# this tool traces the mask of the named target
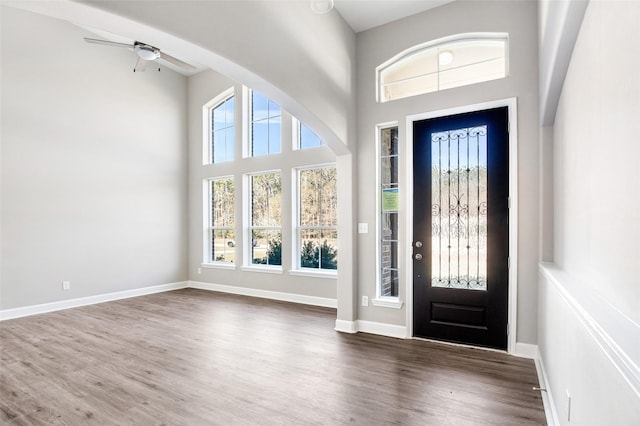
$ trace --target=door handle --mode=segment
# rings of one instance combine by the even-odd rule
[[[422,254],[418,253],[416,254],[415,254],[414,258],[419,261],[422,260],[423,257]]]

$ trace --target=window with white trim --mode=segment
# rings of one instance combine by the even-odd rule
[[[296,229],[296,244],[298,248],[298,267],[302,269],[323,270],[337,270],[338,237],[337,232],[337,174],[335,165],[327,166],[301,169],[297,170],[298,194],[298,221]]]
[[[233,177],[214,178],[208,181],[209,191],[209,230],[208,234],[209,244],[209,250],[208,263],[214,263],[218,262],[229,263],[235,263],[235,226],[234,195],[234,181]]]
[[[216,163],[230,161],[234,160],[235,116],[234,112],[235,102],[232,90],[231,94],[222,101],[209,109],[209,117],[210,129],[209,135],[210,163]]]
[[[250,156],[260,156],[281,153],[281,108],[279,105],[257,92],[252,90],[250,93],[250,120],[251,124],[250,133]]]
[[[408,97],[487,81],[506,77],[508,72],[508,35],[504,33],[473,33],[471,34],[461,34],[417,45],[402,52],[376,68],[378,102],[385,102]]]
[[[394,126],[379,129],[379,183],[380,198],[379,213],[380,217],[379,240],[379,272],[378,297],[383,298],[391,297],[396,299],[399,294],[398,234],[398,200],[399,196],[398,173],[398,126]]]
[[[294,130],[293,134],[295,139],[294,149],[298,149],[300,150],[318,147],[326,145],[323,140],[312,131],[307,125],[300,121],[294,118],[293,120]]]
[[[247,242],[250,254],[250,265],[282,266],[282,190],[281,173],[279,171],[249,175],[249,189],[250,223]]]

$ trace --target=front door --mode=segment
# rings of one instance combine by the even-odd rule
[[[493,109],[413,122],[414,187],[413,202],[413,327],[415,336],[507,350],[508,288],[508,225],[509,163],[508,107]]]

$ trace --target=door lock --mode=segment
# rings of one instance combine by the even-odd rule
[[[422,260],[423,257],[422,254],[418,253],[419,254],[415,254],[415,260]]]
[[[415,247],[420,248],[423,246],[422,242],[420,241],[416,241],[415,243]]]

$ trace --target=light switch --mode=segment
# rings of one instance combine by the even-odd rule
[[[368,233],[368,223],[358,223],[358,233],[360,234],[364,234]]]

